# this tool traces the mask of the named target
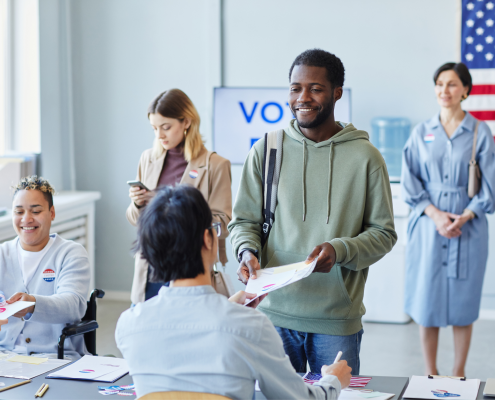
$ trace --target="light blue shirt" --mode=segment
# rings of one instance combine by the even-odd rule
[[[261,390],[268,399],[337,399],[341,389],[340,381],[334,376],[325,376],[314,386],[307,385],[295,371],[285,353],[281,339],[272,324],[264,314],[256,310],[229,302],[227,298],[215,292],[212,286],[162,287],[157,296],[124,312],[117,323],[116,342],[127,362],[136,387],[138,397],[154,392],[167,391],[185,391],[215,393],[234,399],[253,399],[255,380],[259,381]]]
[[[0,288],[8,298],[17,292],[23,292],[33,295],[36,299],[36,303],[34,313],[25,315],[24,320],[11,316],[8,320],[8,324],[2,326],[0,333],[0,350],[13,350],[18,337],[22,331],[25,346],[28,354],[35,353],[57,353],[58,339],[65,325],[80,321],[86,311],[90,277],[90,270],[88,254],[82,245],[62,238],[53,233],[54,242],[41,261],[33,276],[26,286],[24,282],[18,256],[18,244],[19,238],[0,244]],[[84,344],[83,335],[66,339],[64,346],[66,355],[76,358],[88,353]]]

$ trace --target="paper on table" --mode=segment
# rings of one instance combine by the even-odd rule
[[[35,304],[35,302],[22,301],[18,301],[12,304],[7,304],[1,307],[0,308],[0,319],[6,319],[18,312],[30,306]]]
[[[89,356],[87,355],[70,365],[47,376],[47,378],[73,379],[80,380],[88,380],[104,382],[113,382],[129,372],[126,360],[119,358],[109,357]]]
[[[411,380],[403,396],[404,398],[427,399],[451,398],[453,400],[476,400],[480,384],[480,380],[476,379],[468,379],[465,381],[449,378],[442,378],[430,379],[426,376],[412,376]]]
[[[43,363],[47,361],[48,359],[49,358],[44,358],[28,356],[17,355],[8,359],[7,361],[12,362],[17,362],[30,364],[34,364],[38,365]]]
[[[277,267],[262,269],[256,271],[257,279],[249,279],[245,291],[248,293],[256,294],[255,298],[246,301],[245,305],[249,304],[249,303],[262,295],[281,288],[307,277],[312,273],[316,265],[318,257],[308,264],[303,262]]]
[[[0,376],[9,378],[24,379],[31,379],[35,377],[65,365],[71,362],[70,360],[49,359],[45,362],[41,364],[33,364],[14,362],[10,362],[4,359],[5,360],[0,360]]]
[[[358,390],[345,389],[340,392],[339,400],[361,400],[364,398],[368,398],[372,397],[375,400],[386,400],[390,399],[396,395],[394,394],[378,392],[363,393]]]

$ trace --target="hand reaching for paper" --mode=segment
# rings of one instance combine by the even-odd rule
[[[256,294],[248,293],[244,291],[239,291],[229,298],[229,301],[242,305],[246,304],[246,300],[254,299],[257,295]],[[256,308],[259,304],[267,295],[267,294],[261,296],[250,302],[247,306],[252,308]]]
[[[317,272],[326,273],[330,272],[335,263],[336,259],[336,255],[335,250],[330,243],[326,242],[315,247],[309,256],[307,257],[306,262],[312,262],[318,256],[318,260],[316,266],[313,272]]]
[[[36,302],[36,301],[35,297],[26,293],[18,292],[17,292],[8,299],[7,302],[8,304],[12,304],[18,301],[21,301]],[[34,311],[35,305],[30,306],[19,311],[13,315],[14,317],[21,318],[25,316],[26,314],[35,312]]]

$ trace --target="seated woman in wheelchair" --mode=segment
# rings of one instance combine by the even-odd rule
[[[151,267],[153,281],[171,281],[170,287],[162,287],[158,295],[124,312],[118,321],[115,341],[128,363],[138,397],[154,392],[173,391],[206,392],[218,394],[234,399],[253,398],[256,379],[267,399],[303,399],[316,398],[337,399],[341,389],[349,385],[351,368],[344,361],[322,368],[323,378],[313,386],[307,385],[295,371],[286,355],[279,335],[267,317],[257,310],[243,306],[246,298],[252,299],[255,295],[239,292],[229,300],[221,294],[217,294],[211,285],[211,270],[217,258],[219,227],[212,223],[212,213],[202,194],[197,189],[187,186],[167,187],[158,188],[154,197],[141,214],[138,221],[138,237],[136,247]]]
[[[55,217],[55,209],[53,205],[53,189],[47,180],[33,176],[22,179],[15,188],[13,200],[13,224],[18,237],[0,245],[0,289],[5,295],[8,305],[20,301],[31,301],[35,304],[14,314],[12,318],[3,319],[0,312],[0,351],[9,351],[23,355],[56,353],[58,340],[65,325],[80,321],[86,311],[90,277],[88,254],[82,245],[62,238],[56,234],[50,234],[51,224]],[[78,358],[82,355],[89,354],[85,348],[83,335],[65,340],[65,354],[71,358]]]

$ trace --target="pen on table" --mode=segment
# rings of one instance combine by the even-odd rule
[[[44,389],[45,384],[44,382],[35,394],[35,397],[39,397],[39,396],[43,389]]]
[[[48,384],[43,384],[45,385],[43,389],[42,388],[41,392],[36,396],[40,398],[40,397],[44,397],[43,396],[47,390],[48,390],[49,386]]]
[[[6,390],[8,390],[15,387],[31,382],[31,380],[26,380],[12,385],[1,388],[0,387],[0,392],[2,392]]]
[[[334,364],[340,361],[340,359],[343,353],[341,352],[343,351],[339,351],[335,359],[333,364]]]

